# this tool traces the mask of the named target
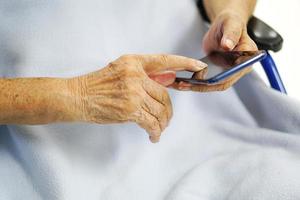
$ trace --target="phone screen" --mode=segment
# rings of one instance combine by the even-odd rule
[[[221,77],[225,78],[224,74],[228,73],[228,76],[244,68],[245,67],[249,66],[254,63],[248,61],[255,61],[255,59],[259,60],[260,57],[265,54],[264,51],[233,51],[231,52],[213,52],[211,53],[207,56],[201,59],[200,60],[207,64],[207,68],[203,71],[198,73],[201,75],[197,77],[197,73],[183,71],[176,73],[176,75],[179,79],[177,80],[184,79],[192,79],[197,80],[201,79],[202,81],[214,79],[220,77]]]

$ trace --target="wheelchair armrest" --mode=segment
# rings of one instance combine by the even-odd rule
[[[249,35],[254,41],[257,45],[259,49],[266,50],[271,50],[275,52],[279,51],[282,47],[283,41],[283,39],[278,32],[277,32],[271,27],[265,23],[261,20],[253,16],[249,19],[249,21],[247,27],[248,33]],[[202,17],[205,21],[210,22],[210,21],[207,15],[205,8],[203,4],[203,0],[197,0],[197,5],[200,13]]]
[[[249,21],[247,27],[248,33],[250,37],[254,40],[257,45],[259,49],[267,50],[271,50],[275,52],[279,51],[282,47],[283,41],[283,39],[279,33],[277,32],[271,27],[265,23],[261,20],[254,16],[252,16]]]

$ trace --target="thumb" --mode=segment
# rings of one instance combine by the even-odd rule
[[[243,24],[233,20],[228,20],[224,22],[222,31],[223,33],[220,46],[221,46],[222,49],[227,50],[233,50],[237,44],[238,44],[242,34],[243,28],[244,27]]]

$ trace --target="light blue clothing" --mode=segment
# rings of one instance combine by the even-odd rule
[[[300,152],[300,104],[281,94],[267,88],[255,74],[251,74],[239,82],[236,87],[223,92],[205,93],[181,92],[170,90],[174,109],[174,115],[159,144],[151,144],[146,133],[135,124],[104,125],[75,123],[71,124],[57,124],[34,126],[2,126],[0,130],[0,199],[90,199],[113,199],[190,199],[300,199],[300,193]],[[0,74],[5,77],[26,76],[49,76],[70,77],[99,69],[122,54],[135,53],[171,53],[197,58],[201,57],[201,40],[206,30],[193,0],[51,0],[1,0],[0,5]]]

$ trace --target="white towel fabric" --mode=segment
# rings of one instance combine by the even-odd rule
[[[244,78],[234,87],[225,92],[205,93],[182,92],[170,90],[174,111],[173,119],[158,144],[151,144],[145,132],[134,124],[103,125],[91,124],[57,124],[34,126],[1,126],[0,131],[0,199],[73,199],[103,199],[107,200],[124,199],[170,199],[175,200],[192,199],[300,199],[300,103],[267,87],[253,72]],[[1,0],[0,5],[0,72],[2,76],[72,76],[99,69],[99,67],[125,53],[173,53],[197,58],[201,56],[200,43],[205,31],[193,0],[122,0],[63,0],[40,1],[36,0]]]

